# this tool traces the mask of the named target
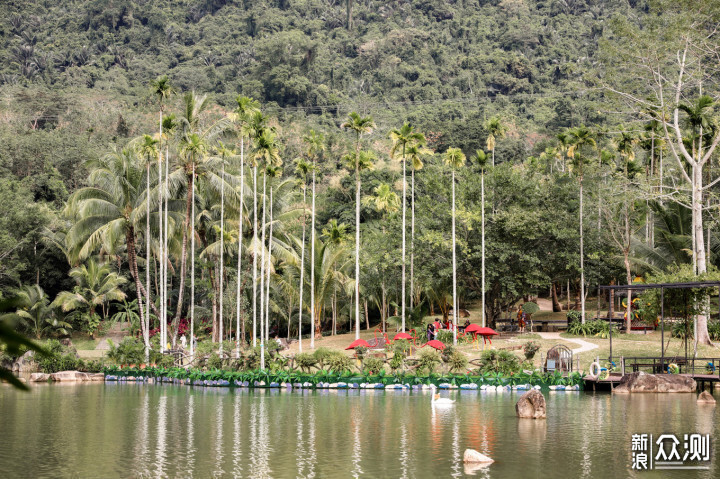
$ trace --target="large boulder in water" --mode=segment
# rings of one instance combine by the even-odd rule
[[[706,391],[704,391],[698,396],[697,400],[697,404],[704,404],[715,405],[716,401],[712,395]]]
[[[533,389],[522,395],[516,404],[516,415],[521,418],[544,419],[546,418],[546,402],[544,396],[538,391]]]
[[[33,382],[45,382],[49,380],[50,375],[45,373],[32,373],[30,376],[30,381]]]
[[[690,377],[682,375],[672,374],[649,374],[640,371],[623,376],[618,386],[613,389],[613,393],[666,393],[695,392],[697,386],[695,381]]]

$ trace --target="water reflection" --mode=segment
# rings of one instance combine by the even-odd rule
[[[458,401],[450,408],[432,408],[429,394],[368,391],[254,391],[211,388],[119,384],[70,387],[38,387],[26,396],[0,386],[0,467],[4,477],[253,477],[470,477],[501,478],[567,471],[581,477],[646,477],[630,470],[630,436],[635,433],[701,433],[720,438],[720,408],[697,406],[693,395],[655,395],[613,396],[606,394],[547,394],[548,420],[520,420],[514,416],[515,393],[450,393]],[[462,464],[462,454],[469,447],[492,457],[496,462],[488,467]],[[707,479],[718,477],[718,442],[713,439],[711,470],[693,476]],[[83,452],[68,445],[83,442]],[[30,463],[28,457],[45,458]]]

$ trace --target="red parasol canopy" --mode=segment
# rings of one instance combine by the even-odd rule
[[[428,345],[438,350],[444,350],[445,348],[445,344],[438,340],[431,340],[426,343],[426,347]]]
[[[358,339],[354,341],[345,349],[347,350],[354,349],[357,347],[367,347],[369,348],[370,346],[368,342],[362,339]]]
[[[393,339],[394,341],[402,339],[412,340],[413,338],[411,335],[405,332],[400,332],[395,335]]]
[[[477,333],[479,330],[484,329],[479,326],[479,325],[472,323],[467,326],[466,326],[464,331],[467,333]]]
[[[488,327],[482,327],[484,328],[480,328],[477,330],[477,334],[484,336],[489,336],[496,335],[500,334]]]

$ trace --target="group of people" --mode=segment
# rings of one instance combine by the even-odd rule
[[[428,341],[432,340],[437,338],[438,331],[442,329],[451,330],[453,329],[453,325],[448,318],[443,322],[437,320],[428,324],[426,332]],[[458,327],[458,332],[463,332],[464,330],[470,323],[469,319],[466,319],[464,324]]]

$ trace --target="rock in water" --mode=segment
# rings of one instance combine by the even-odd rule
[[[49,378],[49,374],[43,373],[32,373],[30,376],[30,381],[33,382],[44,382],[48,381]]]
[[[712,395],[706,391],[704,391],[698,396],[697,403],[700,404],[708,404],[715,405],[716,401]]]
[[[623,376],[618,386],[613,389],[613,393],[665,393],[692,392],[696,392],[696,383],[691,377],[674,374],[648,374],[640,371]]]
[[[80,372],[76,371],[63,371],[50,374],[50,380],[60,382],[71,382],[86,381],[90,379],[87,373]]]
[[[516,415],[521,418],[546,419],[546,402],[544,396],[538,390],[532,389],[521,396],[516,405]]]
[[[494,462],[494,460],[487,456],[478,452],[478,451],[471,449],[466,449],[464,453],[463,462],[468,463],[488,464]]]

